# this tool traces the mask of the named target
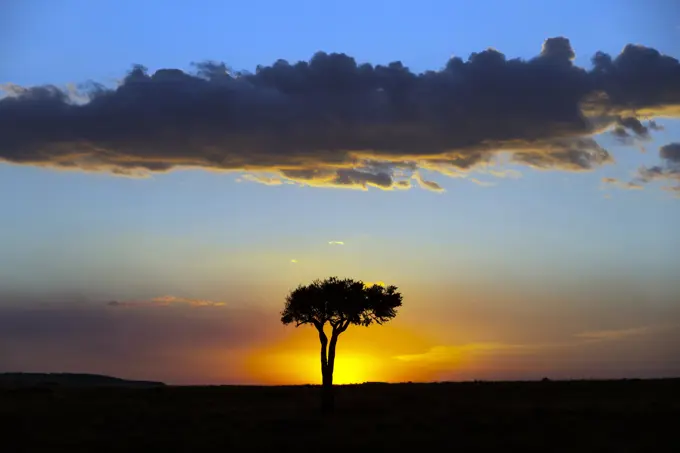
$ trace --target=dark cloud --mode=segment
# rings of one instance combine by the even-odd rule
[[[611,133],[614,136],[621,141],[625,143],[630,143],[632,142],[631,138],[632,138],[630,134],[627,132],[625,128],[619,125],[615,126]]]
[[[660,149],[660,157],[665,160],[674,165],[680,164],[680,143],[672,143],[662,146]]]
[[[613,129],[612,134],[621,141],[628,144],[633,143],[633,138],[641,140],[647,140],[651,138],[649,132],[650,128],[657,128],[655,123],[650,122],[650,127],[643,125],[639,119],[632,117],[626,117],[617,119],[617,124]],[[628,132],[629,130],[632,134]]]
[[[511,59],[492,49],[473,54],[466,60],[452,57],[441,70],[415,74],[398,61],[385,65],[360,64],[347,55],[318,53],[308,62],[289,63],[281,59],[270,66],[259,66],[254,73],[232,73],[223,63],[205,62],[196,64],[194,75],[175,69],[162,69],[151,74],[142,66],[135,66],[115,90],[91,83],[77,92],[46,86],[26,88],[11,86],[5,89],[12,95],[0,100],[0,160],[22,164],[100,171],[132,176],[184,167],[241,171],[260,175],[249,179],[275,184],[286,179],[306,184],[351,187],[407,188],[417,168],[435,169],[446,166],[467,169],[489,161],[500,151],[514,152],[514,160],[537,167],[581,171],[612,161],[610,155],[589,137],[615,125],[615,133],[645,137],[654,126],[643,126],[637,118],[680,114],[680,63],[647,47],[627,45],[617,57],[596,53],[591,71],[573,65],[574,52],[567,38],[548,38],[538,56],[529,60]]]
[[[618,56],[613,59],[607,54],[599,52],[591,59],[595,67],[591,72],[594,88],[604,94],[607,98],[605,105],[612,111],[623,113],[629,112],[640,115],[654,116],[664,114],[676,116],[680,113],[680,64],[676,58],[660,54],[657,50],[639,45],[628,44]]]
[[[541,169],[560,167],[567,170],[577,171],[588,170],[594,167],[611,161],[611,155],[591,138],[582,138],[565,141],[558,141],[547,146],[547,148],[517,152],[513,156],[513,161],[527,164],[533,167]]]
[[[671,143],[661,147],[658,153],[663,163],[650,167],[642,167],[638,170],[636,180],[640,183],[648,183],[654,181],[668,181],[676,185],[663,187],[666,190],[680,194],[680,143]]]
[[[648,123],[648,127],[650,130],[659,131],[664,130],[664,126],[662,125],[657,124],[656,121],[652,120],[651,119]]]

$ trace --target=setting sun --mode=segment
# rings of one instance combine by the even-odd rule
[[[303,352],[297,353],[284,353],[262,356],[263,364],[268,363],[271,371],[267,380],[273,383],[321,384],[321,371],[318,354]],[[380,362],[378,358],[370,355],[343,351],[336,358],[333,379],[334,384],[353,384],[371,381],[382,380]]]
[[[363,355],[345,355],[336,358],[334,374],[334,383],[339,384],[348,384],[363,383],[375,379],[375,360],[369,356]]]
[[[335,365],[333,379],[334,384],[354,384],[367,382],[375,379],[377,369],[376,358],[365,354],[344,353],[337,356],[335,360]],[[309,364],[309,378],[312,383],[320,382],[321,378],[319,367],[319,359],[316,355],[305,359]]]

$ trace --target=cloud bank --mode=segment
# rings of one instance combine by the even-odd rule
[[[680,115],[680,62],[651,48],[629,44],[615,57],[598,51],[592,58],[591,70],[573,65],[575,54],[567,38],[546,39],[539,54],[530,60],[510,59],[493,48],[472,54],[465,60],[454,56],[440,70],[414,73],[398,61],[385,65],[363,64],[344,54],[318,52],[307,62],[289,63],[280,59],[270,66],[258,66],[255,73],[234,73],[224,63],[206,62],[195,64],[195,74],[175,69],[160,69],[152,74],[137,64],[114,90],[92,82],[76,91],[49,86],[24,87],[5,85],[7,96],[0,100],[0,162],[138,176],[185,167],[247,173],[246,179],[276,186],[284,182],[321,187],[408,189],[414,181],[422,188],[441,192],[440,184],[423,179],[419,170],[426,169],[449,175],[491,163],[501,153],[508,153],[513,162],[539,169],[585,171],[613,161],[611,155],[591,138],[608,129],[622,140],[647,139],[657,124],[640,120]]]

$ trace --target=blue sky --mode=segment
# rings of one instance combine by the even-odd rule
[[[642,154],[637,146],[622,146],[606,133],[596,139],[617,161],[585,172],[535,170],[525,165],[504,166],[522,174],[520,178],[496,178],[477,170],[464,179],[426,174],[446,190],[440,194],[420,189],[385,191],[374,188],[364,191],[290,185],[268,186],[240,179],[240,174],[181,169],[137,180],[113,175],[0,163],[0,200],[4,220],[0,225],[0,286],[9,294],[29,295],[32,301],[77,295],[97,305],[109,300],[145,300],[164,295],[227,300],[237,306],[256,306],[277,312],[287,289],[310,279],[334,274],[394,282],[412,297],[413,305],[404,311],[416,321],[448,330],[443,308],[456,304],[449,287],[490,300],[488,310],[516,295],[517,313],[529,308],[539,313],[554,309],[538,300],[545,294],[561,295],[561,309],[573,314],[571,330],[577,333],[593,305],[606,305],[625,288],[640,293],[629,318],[619,322],[615,329],[638,328],[634,315],[667,313],[680,295],[675,282],[680,264],[676,227],[680,221],[680,202],[654,182],[641,190],[619,190],[601,183],[603,176],[629,181],[640,165],[657,165],[659,147],[680,140],[678,121],[660,117],[664,130],[653,133]],[[192,69],[191,62],[218,60],[235,69],[254,71],[257,64],[269,65],[278,59],[307,60],[317,51],[344,52],[362,62],[383,63],[400,60],[413,71],[439,70],[453,54],[463,58],[493,46],[509,58],[537,56],[545,38],[567,36],[576,54],[575,64],[590,69],[590,57],[598,50],[616,56],[627,43],[641,44],[680,58],[680,23],[674,2],[573,1],[556,7],[541,1],[372,1],[316,2],[120,1],[29,0],[4,5],[0,39],[11,44],[0,49],[0,82],[24,86],[77,83],[93,80],[113,87],[136,62],[154,71],[163,68]],[[487,187],[469,181],[472,177],[495,184]],[[586,292],[581,303],[569,295]],[[441,313],[429,321],[428,313]],[[177,379],[201,379],[183,375]]]

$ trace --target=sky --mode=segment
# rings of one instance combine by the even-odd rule
[[[26,0],[1,3],[0,61],[0,371],[85,372],[179,384],[292,384],[321,382],[317,334],[311,327],[281,326],[280,317],[286,294],[298,285],[331,275],[396,285],[405,297],[397,318],[385,326],[351,327],[339,338],[335,382],[657,377],[680,376],[680,260],[677,230],[680,219],[680,9],[674,0],[574,1],[554,6],[544,1],[272,1],[231,2]]]

